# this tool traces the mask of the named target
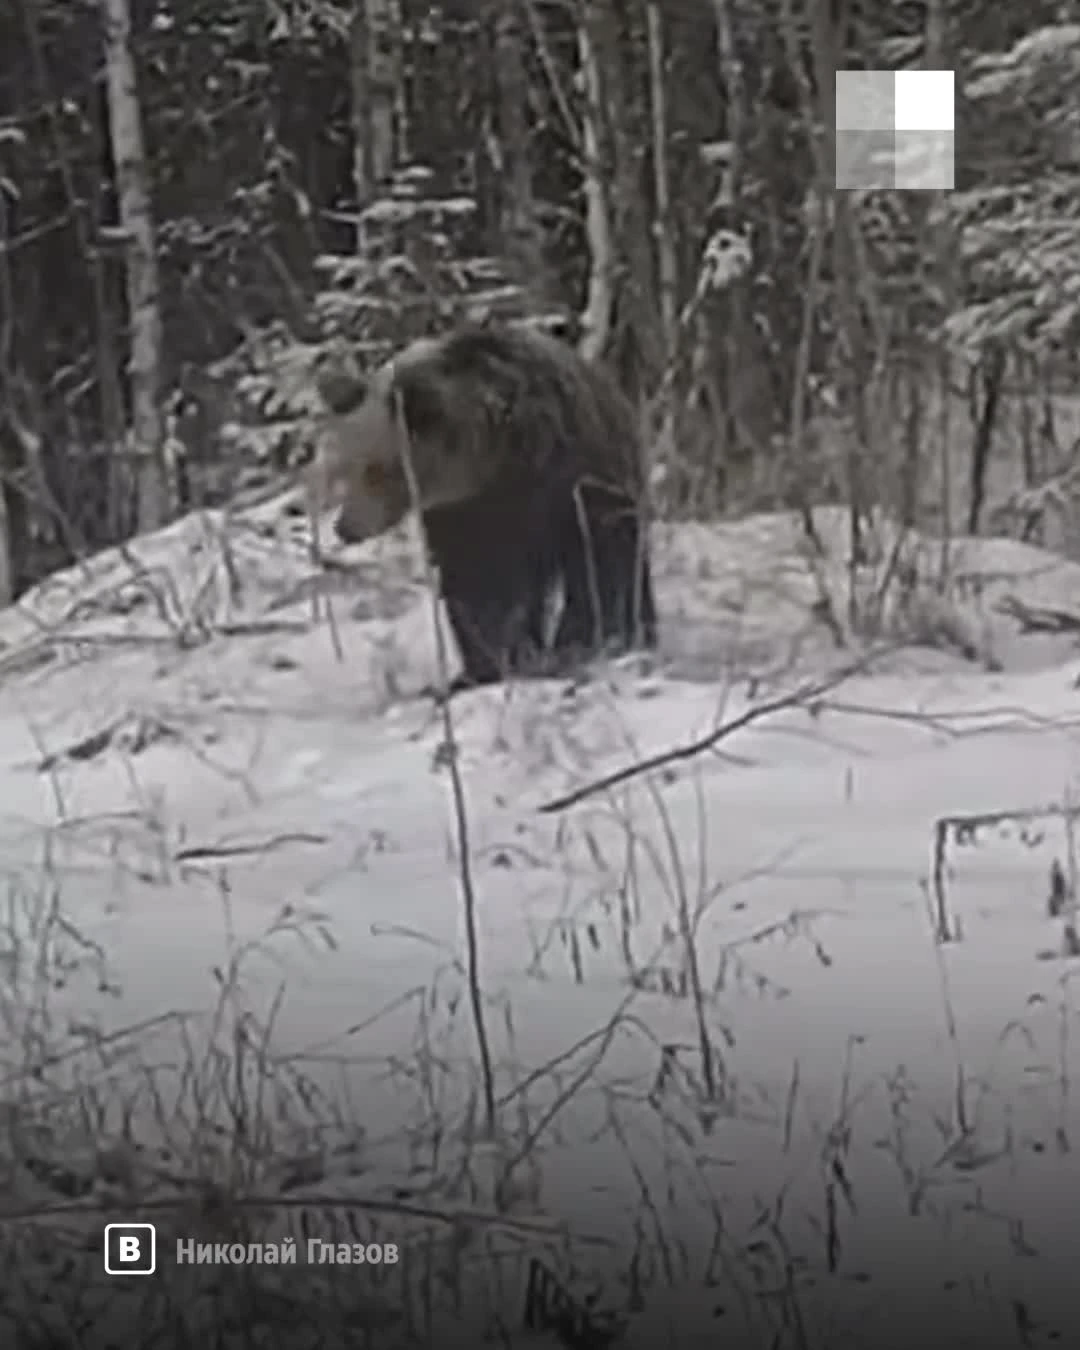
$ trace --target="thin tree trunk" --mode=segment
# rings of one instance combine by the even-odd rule
[[[636,8],[631,0],[590,0],[585,9],[584,21],[595,63],[602,120],[603,143],[608,149],[609,185],[607,195],[611,225],[612,260],[613,326],[607,353],[623,382],[626,391],[640,407],[646,391],[659,383],[663,363],[655,295],[654,262],[648,187],[642,173],[642,137],[648,135],[647,86],[633,54],[645,46],[633,23]]]
[[[678,265],[672,233],[671,202],[668,150],[665,40],[660,7],[655,0],[647,0],[647,16],[654,200],[654,231],[658,278],[658,304],[660,316],[664,370],[661,386],[660,422],[653,460],[653,466],[669,470],[675,454],[675,368],[678,352]]]
[[[17,542],[14,538],[8,505],[9,477],[21,467],[21,457],[18,452],[10,456],[7,448],[10,441],[5,402],[10,399],[13,367],[14,331],[14,290],[10,262],[8,216],[8,184],[0,181],[0,296],[0,401],[0,463],[0,607],[7,607],[15,598],[15,576],[20,560],[17,556]]]
[[[365,0],[355,0],[349,32],[349,46],[351,101],[350,113],[353,137],[352,152],[352,176],[357,210],[356,231],[356,253],[361,257],[367,255],[367,238],[362,215],[371,195],[371,143],[369,113],[368,46],[367,18]]]
[[[850,532],[848,616],[853,627],[858,619],[857,574],[864,555],[863,531],[867,506],[866,477],[871,447],[868,402],[871,368],[859,292],[859,249],[858,226],[848,192],[834,193],[833,266],[840,342],[833,354],[836,385],[841,392],[843,410],[851,420],[847,466]],[[831,14],[826,6],[815,5],[810,29],[819,97],[818,117],[825,134],[822,143],[827,182],[835,184],[835,71],[846,23],[845,6]]]
[[[403,244],[394,228],[368,232],[363,216],[366,208],[387,187],[397,163],[403,115],[400,107],[401,59],[400,19],[396,0],[354,0],[349,39],[353,183],[357,206],[356,249],[358,256],[367,256],[378,240],[395,248]]]
[[[15,598],[15,571],[16,563],[14,542],[11,536],[6,490],[0,483],[0,607],[5,607],[12,603]],[[4,465],[4,437],[0,434],[0,468]]]
[[[523,57],[524,25],[519,0],[496,0],[493,7],[494,45],[499,127],[498,150],[502,157],[501,221],[503,240],[520,278],[540,292],[544,291],[544,262],[534,197],[527,105],[528,83]]]
[[[678,300],[677,261],[671,231],[671,206],[668,158],[667,105],[665,72],[666,62],[661,10],[655,0],[649,0],[647,9],[649,48],[650,96],[652,117],[653,165],[655,204],[655,229],[659,285],[659,307],[662,325],[665,362],[669,364],[675,359]]]
[[[161,405],[162,327],[155,237],[135,68],[131,47],[131,26],[128,0],[100,0],[105,30],[105,60],[111,139],[116,178],[120,224],[125,236],[126,279],[131,335],[132,442],[137,465],[137,524],[141,532],[161,527],[169,514],[163,460],[164,429]]]
[[[1005,348],[996,342],[980,355],[981,404],[975,426],[971,456],[971,480],[967,532],[971,535],[978,534],[986,495],[986,477],[998,415],[1006,367]]]
[[[903,419],[904,432],[899,491],[901,524],[908,530],[917,525],[920,502],[920,476],[925,390],[922,379],[923,364],[917,355],[917,338],[909,319],[905,344],[907,359],[900,372],[901,395],[904,400]]]
[[[610,209],[601,150],[603,143],[603,96],[596,52],[590,36],[588,21],[584,18],[578,30],[578,47],[584,87],[584,107],[582,119],[583,187],[586,206],[586,231],[591,259],[586,303],[582,317],[581,352],[587,359],[596,359],[606,350],[610,334],[614,304],[614,246]]]
[[[946,338],[941,335],[938,362],[941,406],[939,421],[940,484],[942,516],[942,528],[939,585],[946,586],[951,576],[951,536],[953,529],[952,470],[950,449],[952,366]],[[937,222],[934,243],[934,256],[937,274],[935,279],[941,299],[943,319],[953,312],[955,283],[953,238],[944,204],[944,192],[934,192]],[[927,0],[924,58],[926,69],[949,69],[946,63],[946,12],[943,0]]]
[[[748,452],[758,461],[768,458],[774,418],[767,412],[763,417],[763,401],[757,391],[761,362],[756,335],[751,329],[746,280],[740,279],[727,288],[710,331],[715,335],[717,319],[721,323],[725,390],[725,446],[740,458]],[[735,41],[736,21],[730,0],[713,0],[718,64],[724,94],[727,153],[721,188],[713,205],[722,209],[724,226],[741,232],[743,226],[742,187],[746,131],[745,87],[742,64]]]
[[[384,185],[392,174],[397,161],[396,110],[399,99],[400,45],[401,41],[400,18],[395,0],[358,0],[358,8],[364,11],[364,29],[367,41],[366,87],[367,105],[366,173],[368,190],[374,190]]]

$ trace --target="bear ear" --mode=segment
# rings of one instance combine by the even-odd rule
[[[396,371],[393,394],[398,399],[402,415],[410,437],[421,440],[436,437],[446,430],[446,402],[435,371],[418,366],[408,366]]]
[[[337,367],[328,366],[316,373],[315,382],[318,394],[330,412],[338,416],[347,414],[359,406],[367,396],[369,385],[362,375]]]

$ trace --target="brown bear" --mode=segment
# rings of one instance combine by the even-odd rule
[[[319,457],[321,500],[337,503],[336,534],[345,543],[361,542],[394,527],[414,504],[405,455],[412,468],[423,530],[462,661],[465,684],[489,684],[512,674],[555,673],[597,653],[655,647],[657,622],[645,528],[640,517],[643,465],[635,412],[610,375],[562,342],[525,325],[469,322],[441,337],[417,340],[367,381],[326,381],[320,386],[330,414]],[[553,635],[546,632],[559,588],[563,605]]]

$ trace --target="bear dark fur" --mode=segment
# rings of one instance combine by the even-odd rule
[[[427,547],[440,575],[440,585],[468,683],[491,683],[509,675],[565,669],[589,655],[656,645],[656,614],[645,531],[640,516],[642,456],[634,411],[610,375],[558,340],[520,325],[469,323],[440,338],[414,343],[363,387],[346,382],[323,387],[331,418],[332,442],[324,470],[341,503],[335,529],[343,542],[359,542],[394,526],[413,503],[402,453],[405,445],[412,465]],[[553,595],[561,583],[564,604],[553,636],[546,633]]]

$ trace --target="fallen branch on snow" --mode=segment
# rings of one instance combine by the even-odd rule
[[[1002,598],[996,606],[998,611],[1014,619],[1025,633],[1043,632],[1060,634],[1069,633],[1080,633],[1080,613],[1055,607],[1029,605],[1010,593]]]
[[[556,813],[638,777],[703,754],[734,733],[792,707],[808,706],[813,714],[819,711],[813,705],[825,695],[858,674],[863,673],[881,656],[897,649],[894,643],[885,648],[874,650],[824,679],[805,682],[787,693],[755,705],[711,732],[684,745],[654,754],[590,782],[564,795],[542,804],[538,809],[543,814]]]

